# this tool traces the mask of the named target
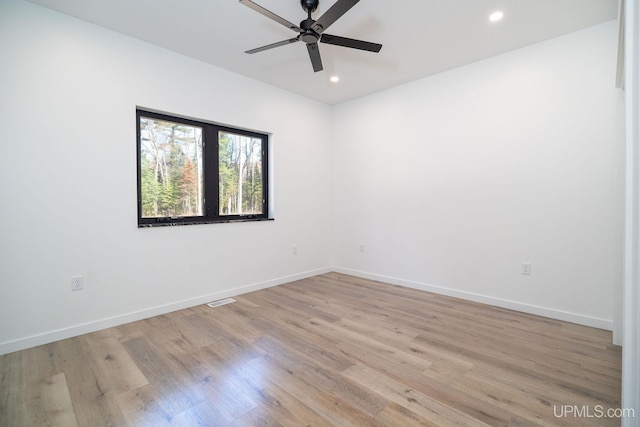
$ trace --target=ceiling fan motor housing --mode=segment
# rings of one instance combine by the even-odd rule
[[[306,43],[316,43],[321,36],[311,28],[315,23],[314,19],[308,18],[310,19],[303,20],[300,24],[300,28],[304,31],[299,35],[300,40]]]

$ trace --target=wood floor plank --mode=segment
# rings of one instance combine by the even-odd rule
[[[538,364],[530,357],[522,358],[507,353],[503,348],[492,346],[483,346],[481,341],[471,340],[452,340],[432,333],[420,336],[415,339],[426,346],[433,346],[447,349],[455,353],[461,354],[473,360],[487,365],[500,367],[518,372],[533,380],[543,381],[568,390],[573,390],[606,403],[617,401],[617,391],[606,385],[598,384],[597,390],[592,387],[594,383],[584,379],[566,374],[559,371],[551,372]]]
[[[124,425],[130,426],[153,427],[166,427],[171,425],[171,421],[174,415],[166,408],[161,395],[157,394],[152,386],[148,384],[132,390],[118,394],[114,398],[118,405],[126,421]]]
[[[455,387],[480,397],[487,396],[493,400],[508,401],[507,405],[497,404],[503,408],[507,408],[515,413],[522,413],[517,409],[523,409],[537,418],[543,419],[553,414],[553,406],[560,407],[564,405],[588,405],[592,408],[601,405],[608,407],[614,407],[618,404],[610,405],[602,402],[580,392],[557,387],[549,387],[549,383],[543,380],[533,380],[529,377],[516,372],[484,367],[477,367],[456,382]],[[582,424],[589,425],[594,421],[584,420]],[[563,424],[561,420],[557,420],[552,424]]]
[[[396,425],[406,427],[440,427],[439,424],[420,416],[414,412],[405,408],[402,406],[394,402],[390,402],[384,410],[378,415],[378,419],[384,423],[391,426]]]
[[[38,398],[29,402],[30,410],[27,423],[29,425],[40,425],[48,423],[54,426],[64,426],[73,427],[78,426],[66,379],[64,372],[52,376],[42,384],[41,391]]]
[[[173,417],[171,424],[172,426],[181,427],[208,426],[226,426],[230,421],[234,421],[236,418],[229,419],[220,409],[219,406],[208,400],[205,400],[182,412]]]
[[[89,334],[85,336],[92,359],[95,363],[95,373],[101,383],[107,385],[108,390],[114,393],[118,394],[141,387],[149,383],[147,379],[115,336],[109,333],[109,330]]]
[[[332,425],[327,421],[318,413],[314,411],[290,393],[277,385],[268,378],[261,378],[260,383],[261,395],[262,399],[258,401],[263,403],[229,424],[234,426],[238,425],[271,425],[271,423],[276,423],[285,427],[311,426],[328,427]],[[264,420],[264,423],[257,420]],[[259,365],[254,363],[254,367]]]
[[[265,350],[269,357],[277,359],[279,364],[285,368],[289,374],[293,375],[327,393],[332,394],[356,408],[374,417],[384,408],[386,402],[378,396],[339,375],[337,371],[320,367],[315,363],[313,354],[307,354],[285,346],[269,336],[265,336],[255,343]]]
[[[291,297],[291,292],[284,289],[279,289],[276,287],[270,292],[259,292],[255,294],[260,297],[263,302],[265,301],[273,305],[273,307],[291,312],[302,318],[307,318],[311,317],[318,318],[329,322],[333,322],[339,320],[340,316],[335,315],[324,310],[320,307],[315,305],[306,303],[295,297],[295,294]],[[282,298],[287,295],[289,297]]]
[[[337,273],[329,273],[234,297],[236,302],[215,308],[202,305],[0,357],[0,425],[9,427],[72,426],[261,426],[278,427],[317,426],[614,426],[621,420],[555,416],[560,405],[612,408],[620,408],[621,349],[611,344],[611,332]]]
[[[262,332],[255,328],[251,324],[251,318],[241,311],[235,308],[243,306],[242,302],[225,305],[219,307],[213,308],[206,306],[200,306],[198,310],[194,310],[206,318],[210,322],[216,326],[215,329],[222,331],[231,336],[238,337],[242,337],[245,341],[249,342],[262,336]],[[250,310],[257,307],[245,306],[245,310]]]
[[[374,391],[393,402],[431,422],[441,425],[459,425],[464,426],[473,425],[481,427],[489,425],[458,410],[423,393],[410,388],[362,364],[357,364],[347,369],[343,374],[347,377]]]
[[[205,353],[196,351],[185,346],[183,341],[178,340],[174,342],[165,343],[163,350],[167,357],[186,372],[184,378],[196,390],[209,401],[215,402],[217,412],[228,422],[240,417],[247,412],[255,408],[258,405],[230,380],[229,375],[212,364],[206,362]],[[207,405],[197,404],[206,409]]]
[[[347,426],[368,426],[375,427],[384,425],[378,421],[336,395],[325,390],[315,388],[309,380],[295,374],[296,372],[283,365],[276,359],[267,355],[262,358],[253,360],[249,363],[254,366],[259,366],[264,370],[269,370],[268,380],[273,382],[293,395],[303,403],[321,416],[332,425]]]
[[[259,407],[246,414],[242,417],[234,421],[230,427],[286,427],[283,423],[278,421],[280,417],[272,412],[268,407]],[[299,424],[302,425],[314,425],[312,424]]]
[[[367,318],[364,322],[357,322],[350,319],[344,319],[335,323],[351,331],[360,333],[360,334],[373,337],[378,342],[397,349],[425,360],[431,363],[430,368],[444,370],[457,373],[463,373],[469,371],[474,365],[470,359],[461,357],[457,354],[445,350],[422,345],[414,339],[415,337],[407,334],[403,328],[395,328],[391,329],[380,327],[371,327]]]
[[[78,425],[82,426],[95,424],[98,419],[102,426],[120,426],[125,425],[125,420],[119,407],[115,401],[108,393],[108,384],[100,382],[95,372],[96,368],[95,360],[91,358],[91,353],[88,347],[86,336],[81,336],[50,344],[46,346],[54,357],[56,365],[65,375]]]
[[[29,425],[56,415],[55,411],[64,411],[63,405],[59,402],[52,401],[49,391],[53,388],[61,392],[65,392],[64,387],[59,388],[61,381],[56,363],[46,346],[40,346],[15,354],[20,356],[18,362],[22,366],[21,378],[23,395],[22,396],[23,401],[16,402],[14,398],[13,404],[29,407],[30,411],[26,412],[24,422]],[[17,392],[21,388],[15,388],[16,383],[8,383],[9,391]],[[8,372],[21,373],[15,367]],[[62,415],[61,420],[66,418]]]
[[[26,350],[21,352],[16,352],[0,356],[0,425],[15,426],[21,426],[26,425],[27,408],[26,401],[26,378],[27,368],[24,362]]]
[[[237,419],[238,425],[279,425],[295,427],[302,425],[316,425],[320,426],[329,425],[320,414],[316,413],[295,397],[274,383],[270,378],[269,372],[264,370],[264,363],[247,363],[257,358],[246,359],[237,364],[233,359],[219,359],[212,361],[218,369],[225,372],[227,379],[254,401],[258,403],[258,406]],[[229,425],[236,426],[234,422]],[[260,358],[266,355],[262,354]]]
[[[283,342],[295,343],[296,347],[309,353],[314,354],[317,362],[331,368],[339,371],[344,369],[351,365],[352,361],[346,357],[337,349],[328,344],[325,340],[320,340],[308,329],[312,326],[308,320],[296,318],[281,318],[283,312],[271,307],[262,307],[253,311],[255,317],[252,321],[252,324],[263,332],[278,339]]]
[[[196,390],[184,376],[184,372],[179,370],[170,363],[166,355],[157,347],[144,338],[136,338],[123,343],[124,347],[140,369],[149,382],[154,391],[159,397],[171,416],[173,416],[202,402],[206,398]]]

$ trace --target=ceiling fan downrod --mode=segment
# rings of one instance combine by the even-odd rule
[[[304,10],[309,14],[309,18],[311,17],[311,13],[313,13],[317,8],[319,4],[319,0],[301,0],[301,5]]]

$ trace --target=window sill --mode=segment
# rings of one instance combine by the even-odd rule
[[[262,218],[249,217],[245,218],[238,218],[215,220],[193,221],[167,222],[159,222],[138,224],[138,228],[170,227],[177,226],[207,224],[233,223],[250,222],[274,221],[274,218]]]

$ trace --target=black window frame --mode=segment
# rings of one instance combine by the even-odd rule
[[[226,126],[211,122],[193,119],[166,113],[162,113],[140,108],[136,108],[137,178],[137,196],[138,228],[150,227],[203,224],[254,221],[271,220],[269,213],[269,151],[269,134]],[[203,216],[153,217],[142,217],[142,178],[141,133],[141,117],[161,120],[193,126],[202,128],[203,184],[204,189]],[[224,215],[219,214],[219,132],[237,134],[262,140],[262,214]]]

